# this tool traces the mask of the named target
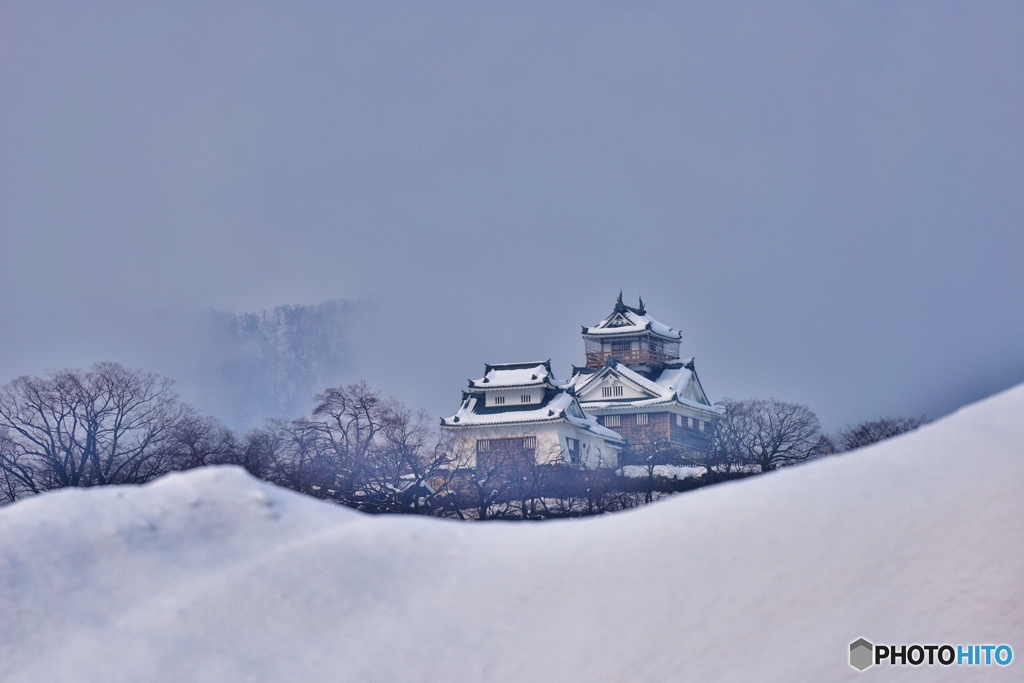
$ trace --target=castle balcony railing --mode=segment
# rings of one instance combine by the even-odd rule
[[[646,348],[639,349],[586,350],[586,367],[602,367],[610,357],[617,361],[624,364],[650,364],[663,363],[678,360],[678,353]]]

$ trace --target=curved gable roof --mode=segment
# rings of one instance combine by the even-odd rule
[[[682,338],[680,332],[648,316],[641,300],[638,308],[623,305],[621,293],[611,314],[595,326],[583,326],[583,335],[601,337],[642,333],[646,331],[672,341],[678,341]]]
[[[594,387],[611,374],[635,386],[651,398],[637,399],[602,399],[580,400],[585,410],[637,407],[647,407],[675,403],[714,412],[721,412],[721,408],[711,403],[707,398],[696,374],[693,359],[686,361],[670,364],[653,381],[629,369],[626,365],[613,361],[594,373],[577,373],[569,382],[575,389],[578,395],[585,393],[588,387]]]
[[[499,364],[485,364],[485,374],[483,378],[475,380],[469,380],[469,388],[481,390],[502,389],[529,387],[540,387],[559,388],[565,386],[565,383],[557,379],[552,372],[549,360],[541,362],[509,363]]]

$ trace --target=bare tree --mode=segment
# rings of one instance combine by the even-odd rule
[[[552,517],[574,517],[600,514],[634,507],[642,503],[644,497],[643,493],[638,494],[630,489],[630,481],[608,469],[587,470],[570,467],[558,467],[550,470],[545,486],[544,506],[537,516]]]
[[[523,519],[539,519],[551,516],[548,502],[559,485],[565,478],[565,474],[569,469],[569,464],[565,458],[565,451],[561,445],[540,441],[532,452],[524,453],[522,457],[509,458],[509,471],[508,476],[510,493],[518,500],[520,514]]]
[[[251,445],[256,449],[253,454],[257,454],[265,459],[265,479],[279,485],[304,493],[325,498],[336,483],[340,468],[338,455],[330,446],[329,440],[324,437],[324,427],[320,423],[304,419],[289,421],[273,420],[267,430],[258,430],[250,434]]]
[[[276,432],[268,429],[253,429],[239,439],[230,434],[233,440],[233,447],[227,452],[226,457],[214,464],[231,464],[241,466],[254,476],[269,481],[275,482],[281,444]]]
[[[239,447],[235,434],[214,418],[201,416],[194,414],[185,414],[172,431],[168,444],[169,449],[175,454],[175,469],[187,469],[218,464],[237,464]]]
[[[678,462],[681,458],[681,449],[671,442],[665,433],[651,424],[636,427],[632,432],[628,447],[631,460],[644,468],[645,478],[644,503],[650,503],[655,499],[656,485],[656,469],[658,465],[673,462]]]
[[[23,487],[13,470],[20,466],[17,456],[17,449],[8,434],[8,430],[0,427],[0,505],[8,504],[15,501],[21,495]]]
[[[318,403],[314,409],[312,422],[320,426],[320,435],[328,441],[342,475],[354,475],[365,467],[365,461],[376,437],[387,417],[382,397],[363,381],[346,387],[331,388],[316,396]]]
[[[922,416],[915,418],[902,418],[882,417],[877,420],[863,422],[851,427],[845,427],[840,430],[838,436],[838,444],[841,449],[847,451],[863,447],[916,429],[929,421]]]
[[[272,421],[266,430],[255,430],[247,440],[264,461],[265,479],[294,490],[355,505],[361,479],[367,469],[369,454],[382,422],[381,397],[363,382],[345,387],[331,388],[316,396],[317,403],[310,418]]]
[[[763,473],[783,466],[795,464],[831,452],[833,447],[829,439],[821,433],[819,419],[809,407],[772,399],[754,399],[739,401],[726,399],[718,403],[725,408],[725,414],[713,425],[709,448],[711,466],[727,469],[739,466],[756,467]]]
[[[386,400],[379,405],[380,428],[367,456],[361,478],[361,485],[367,499],[375,502],[381,511],[420,513],[430,511],[437,497],[447,491],[454,471],[450,437],[438,433],[425,411],[413,412],[395,400]]]
[[[363,382],[353,385],[328,389],[316,397],[317,403],[310,418],[274,422],[261,439],[263,449],[268,455],[271,464],[266,478],[289,488],[372,512],[428,512],[437,499],[450,495],[454,466],[450,439],[436,430],[423,411],[414,413],[395,400],[384,398]]]
[[[193,411],[172,393],[170,380],[139,370],[130,370],[116,363],[99,363],[88,371],[70,370],[51,371],[44,377],[23,376],[0,388],[0,428],[6,432],[0,463],[7,485],[20,493],[33,493],[62,487],[144,482],[180,467],[175,446],[175,430],[185,422],[195,418]]]
[[[750,445],[753,441],[753,433],[756,423],[750,419],[747,403],[724,398],[716,404],[724,408],[724,413],[708,423],[708,434],[702,451],[695,453],[694,460],[705,467],[705,480],[712,480],[722,474],[727,474],[744,469],[748,464]]]
[[[487,450],[481,450],[478,442],[474,468],[464,476],[463,480],[476,504],[477,520],[484,520],[494,517],[504,517],[508,514],[511,472],[519,469],[516,461],[525,458],[522,445],[523,437],[489,440]]]

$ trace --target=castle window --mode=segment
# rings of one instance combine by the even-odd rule
[[[700,420],[699,423],[699,430],[702,431],[704,430],[705,424],[703,420]]]
[[[521,395],[521,403],[530,403],[531,401],[531,395],[527,394],[525,395]]]
[[[527,450],[536,450],[536,436],[528,436],[523,439],[523,448]]]
[[[621,425],[620,416],[616,415],[611,415],[604,418],[604,425],[610,427],[617,427]]]
[[[692,417],[688,417],[687,420],[687,425],[689,429],[693,429],[694,426]]]
[[[606,398],[611,397],[622,397],[624,391],[623,386],[619,385],[614,386],[608,386],[602,387],[602,397]]]
[[[480,439],[482,440],[477,440],[476,445],[478,452],[486,452],[490,450],[490,441],[486,439]]]
[[[497,405],[501,405],[505,403],[505,397],[503,396],[495,396],[493,399],[494,404]]]
[[[648,424],[648,414],[636,414],[636,425],[644,425]]]
[[[631,343],[627,341],[613,341],[611,344],[611,349],[613,356],[624,356],[627,352],[631,350]]]
[[[573,464],[579,464],[580,460],[579,447],[580,443],[578,439],[567,438],[567,444],[570,457],[570,462]]]
[[[682,416],[677,414],[675,417],[676,417],[676,425],[680,427],[682,426]]]

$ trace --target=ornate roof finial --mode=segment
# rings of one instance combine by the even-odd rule
[[[618,313],[622,313],[626,311],[628,307],[626,307],[623,301],[623,295],[621,289],[617,298],[615,306],[614,311]]]
[[[640,315],[644,315],[647,313],[646,312],[642,298],[642,296],[643,295],[639,296],[639,304],[638,308],[636,312]]]

